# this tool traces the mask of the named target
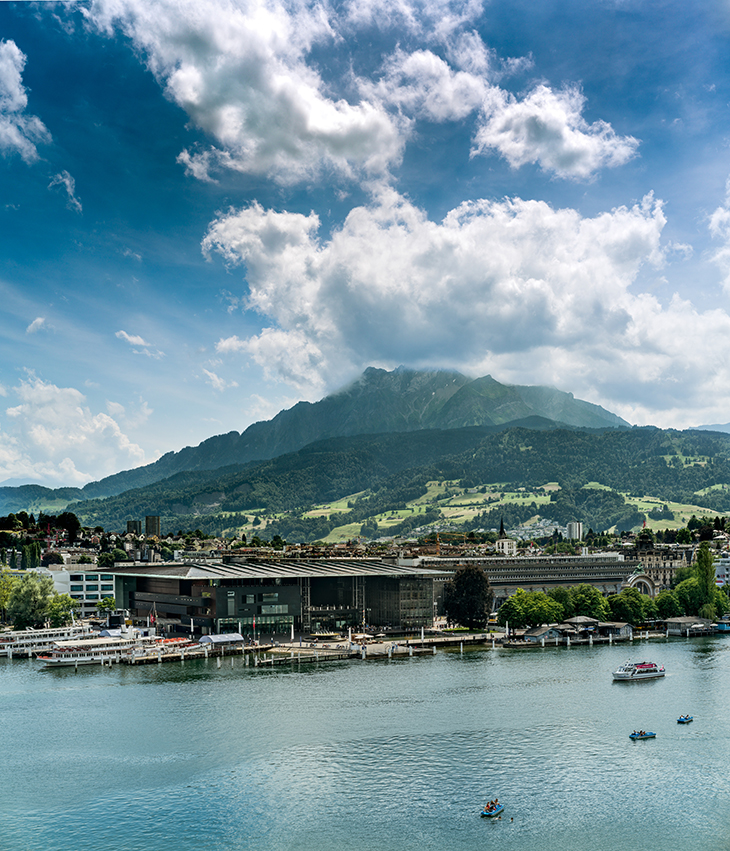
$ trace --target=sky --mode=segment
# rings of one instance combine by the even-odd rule
[[[313,401],[350,383],[368,366],[454,369],[473,377],[489,374],[503,383],[553,386],[605,407],[633,424],[680,428],[730,420],[730,0],[348,0],[341,2],[238,0],[91,0],[80,3],[0,3],[0,483],[75,487],[222,433],[241,430],[303,399]]]

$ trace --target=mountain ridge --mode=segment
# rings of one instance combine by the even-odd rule
[[[453,370],[414,370],[402,367],[389,371],[370,366],[350,384],[316,402],[299,402],[268,420],[252,424],[241,433],[233,431],[208,438],[197,445],[169,452],[151,464],[117,473],[79,488],[46,489],[39,485],[0,488],[0,511],[22,498],[71,501],[104,498],[149,485],[184,471],[209,470],[267,460],[301,449],[311,443],[330,438],[368,434],[408,432],[426,429],[452,429],[473,426],[496,426],[537,417],[568,427],[587,428],[620,428],[630,426],[626,421],[595,404],[576,399],[571,393],[546,387],[501,384],[489,375],[473,380]]]

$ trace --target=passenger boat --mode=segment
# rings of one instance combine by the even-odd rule
[[[640,740],[647,739],[656,738],[656,733],[649,731],[646,732],[642,731],[638,732],[634,731],[634,732],[628,736],[633,740]]]
[[[677,719],[677,723],[681,724],[685,724],[689,723],[693,721],[693,716],[689,715],[684,715],[682,716],[681,716]]]
[[[142,636],[131,634],[127,634],[119,637],[110,637],[62,641],[55,642],[48,653],[38,655],[37,658],[44,663],[44,668],[74,667],[79,665],[110,664],[120,661],[138,648],[145,648],[159,643],[160,639],[155,636]]]
[[[504,804],[499,804],[493,808],[489,809],[486,808],[481,811],[480,816],[488,818],[493,818],[499,816],[503,812],[504,808]]]
[[[646,662],[634,663],[627,661],[612,673],[613,679],[620,681],[634,681],[662,677],[666,676],[664,667],[652,662]]]
[[[50,650],[55,641],[89,637],[93,635],[93,630],[86,624],[76,624],[55,628],[0,632],[0,657],[26,656],[31,657],[45,651]]]

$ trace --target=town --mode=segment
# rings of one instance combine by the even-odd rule
[[[728,537],[719,524],[705,517],[686,532],[690,543],[658,543],[650,530],[600,538],[601,546],[590,546],[580,521],[568,525],[560,552],[554,545],[556,537],[518,549],[518,541],[502,527],[486,541],[426,539],[334,544],[289,544],[280,540],[251,546],[239,539],[209,537],[199,532],[161,535],[160,516],[128,521],[124,535],[83,527],[70,511],[56,516],[23,512],[0,519],[0,616],[17,629],[62,627],[76,621],[150,628],[169,639],[238,634],[251,642],[270,644],[321,635],[396,639],[453,630],[485,633],[510,646],[625,640],[637,630],[694,636],[728,628],[730,555]],[[477,587],[457,587],[469,570],[476,576]]]

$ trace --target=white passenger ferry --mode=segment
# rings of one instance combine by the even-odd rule
[[[42,652],[50,650],[53,644],[58,641],[93,636],[93,628],[83,624],[74,624],[68,626],[55,628],[0,632],[0,657],[12,657],[25,656],[30,657]]]
[[[664,666],[660,666],[652,662],[644,662],[634,663],[627,661],[612,673],[613,679],[623,681],[637,681],[647,679],[665,677],[665,671]]]
[[[160,642],[160,638],[156,636],[144,636],[128,633],[118,637],[104,637],[88,639],[61,641],[55,642],[50,651],[44,654],[39,654],[37,658],[44,663],[44,668],[53,668],[75,666],[79,665],[110,664],[121,661],[132,653],[136,648],[144,648]]]

